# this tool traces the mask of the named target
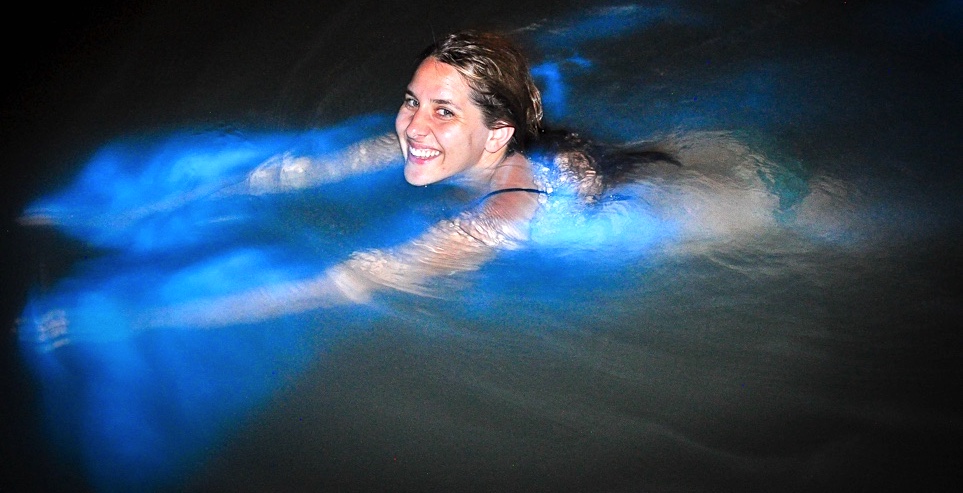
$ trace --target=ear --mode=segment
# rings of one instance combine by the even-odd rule
[[[496,153],[505,148],[510,141],[515,132],[515,128],[506,124],[499,124],[499,126],[489,130],[489,135],[485,145],[485,150],[491,153]]]

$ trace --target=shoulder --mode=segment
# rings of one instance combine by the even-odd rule
[[[534,181],[531,161],[526,156],[516,153],[509,156],[499,165],[490,184],[488,193],[481,197],[473,206],[456,217],[452,222],[458,229],[490,246],[500,245],[504,247],[506,242],[523,241],[528,238],[528,229],[539,208],[542,191]]]
[[[476,210],[477,214],[497,223],[511,224],[530,221],[535,214],[539,204],[539,198],[541,189],[535,181],[533,163],[524,155],[516,153],[507,157],[497,171],[497,178],[492,181],[490,192],[483,198]]]

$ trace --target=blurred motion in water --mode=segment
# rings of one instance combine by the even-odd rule
[[[941,399],[920,403],[901,400],[916,387],[904,374],[942,375],[937,363],[915,361],[911,346],[939,361],[960,344],[957,336],[936,330],[921,342],[904,334],[935,328],[960,298],[930,275],[959,268],[952,260],[938,267],[905,253],[931,238],[941,246],[959,222],[955,175],[936,146],[901,140],[907,132],[862,121],[887,114],[887,98],[846,99],[854,87],[872,92],[877,42],[837,51],[789,36],[769,52],[767,36],[797,22],[811,27],[795,2],[774,2],[750,21],[721,9],[667,2],[586,8],[562,17],[532,20],[513,33],[527,42],[549,124],[580,130],[525,151],[532,164],[539,208],[519,238],[485,237],[469,259],[450,257],[435,239],[471,220],[487,199],[472,184],[451,178],[424,188],[406,183],[393,114],[362,111],[334,126],[274,132],[234,127],[131,134],[101,146],[68,186],[30,202],[19,221],[26,227],[51,229],[83,244],[86,254],[63,276],[33,285],[18,322],[19,347],[39,378],[50,436],[97,490],[231,488],[252,474],[269,486],[317,489],[342,484],[457,490],[467,486],[519,484],[554,492],[564,488],[616,490],[639,486],[708,490],[724,479],[749,489],[842,482],[854,474],[847,464],[885,463],[910,449],[878,447],[891,434],[925,441],[931,430],[960,431]],[[862,20],[902,18],[871,36],[905,48],[899,36],[936,18],[960,20],[957,3],[931,2],[914,17],[897,7],[863,7]],[[368,459],[398,448],[422,460],[397,474]],[[304,157],[328,159],[330,176],[282,186],[288,171],[317,172]],[[263,428],[238,438],[219,463],[210,450],[257,416]],[[286,468],[305,474],[296,485],[249,464],[276,464],[300,453]],[[948,20],[937,26],[943,41],[958,50],[960,36]],[[606,173],[582,165],[578,156],[608,156]],[[916,173],[947,177],[942,188],[915,179]],[[375,165],[339,168],[361,154]],[[303,443],[303,436],[321,437],[325,447]],[[761,56],[741,52],[754,41]],[[941,139],[954,150],[953,129]],[[938,460],[927,469],[945,475]]]
[[[433,212],[429,203],[419,205],[419,218],[405,218],[363,241],[386,246],[352,254],[350,263],[339,263],[320,246],[331,241],[331,228],[345,227],[311,220],[295,228],[289,217],[316,200],[319,208],[332,201],[337,208],[337,175],[360,173],[347,162],[359,154],[374,161],[375,177],[352,176],[364,190],[363,207],[405,215],[405,205],[380,200],[394,193],[391,174],[400,175],[397,139],[389,135],[368,138],[373,124],[387,119],[374,116],[333,128],[294,135],[245,136],[241,134],[199,133],[169,137],[152,146],[115,144],[99,152],[73,187],[29,207],[22,220],[29,225],[52,225],[108,253],[30,304],[29,313],[38,318],[36,338],[57,347],[67,339],[111,338],[154,327],[202,327],[249,323],[341,304],[368,301],[374,286],[442,298],[463,271],[474,271],[497,250],[525,248],[570,257],[577,254],[586,262],[635,262],[641,255],[723,245],[784,227],[823,240],[851,240],[856,230],[847,228],[853,195],[839,179],[801,176],[801,170],[773,162],[729,132],[689,132],[660,137],[655,142],[621,146],[621,155],[600,158],[603,165],[632,169],[597,172],[584,162],[600,152],[585,149],[594,144],[572,144],[572,150],[533,154],[539,188],[545,192],[526,243],[499,241],[492,232],[468,259],[446,249],[446,237],[473,220],[481,198],[452,180],[447,185],[464,198],[442,198]],[[323,154],[324,181],[287,184],[281,175],[294,164],[302,174],[306,163],[290,156],[293,149],[303,152]],[[441,220],[433,236],[419,233],[430,220],[461,210],[470,211]],[[67,330],[59,317],[47,316],[46,309],[70,313]],[[620,163],[616,159],[655,160],[645,163]],[[365,228],[363,212],[352,218]]]

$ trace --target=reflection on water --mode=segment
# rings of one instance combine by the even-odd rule
[[[512,25],[536,53],[535,65],[553,121],[615,140],[671,138],[692,165],[684,170],[653,170],[646,181],[617,190],[617,198],[589,214],[543,218],[533,248],[501,256],[436,299],[387,292],[366,306],[288,314],[276,320],[214,330],[140,331],[130,325],[137,313],[159,305],[311,275],[357,248],[399,242],[462,205],[449,189],[409,187],[389,172],[293,196],[211,197],[219,188],[285,146],[309,141],[336,147],[377,130],[393,107],[366,108],[350,70],[321,76],[332,93],[359,97],[347,119],[330,93],[321,119],[343,122],[308,131],[161,132],[101,145],[70,184],[34,197],[24,210],[30,226],[55,225],[83,248],[49,232],[37,236],[61,246],[54,254],[77,257],[64,272],[35,287],[20,313],[20,354],[36,380],[49,464],[60,464],[76,478],[40,481],[57,489],[230,491],[349,490],[704,491],[870,489],[906,480],[940,489],[958,480],[956,453],[961,432],[955,390],[961,339],[944,321],[960,318],[957,172],[960,84],[931,75],[935,65],[958,82],[961,65],[918,57],[923,52],[959,55],[960,8],[953,2],[816,7],[773,1],[763,6],[711,7],[678,3],[584,7],[536,17],[521,7]],[[287,69],[292,78],[343,67],[316,49]],[[385,36],[400,31],[386,14],[371,30]],[[361,19],[360,10],[338,9],[338,22]],[[307,47],[336,42],[316,32]]]

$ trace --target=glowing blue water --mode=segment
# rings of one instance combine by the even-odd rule
[[[779,33],[783,12],[791,19],[799,2],[769,2],[772,15],[745,20],[755,7],[729,18],[711,9],[671,1],[658,6],[608,5],[567,13],[520,31],[544,54],[532,64],[550,119],[620,141],[732,128],[759,160],[731,175],[702,167],[692,176],[656,175],[646,184],[624,186],[604,205],[581,214],[545,214],[535,225],[532,248],[504,254],[437,299],[388,293],[365,306],[287,314],[279,319],[212,330],[138,330],[141,314],[163,306],[311,276],[359,248],[395,245],[466,205],[455,189],[408,187],[394,169],[301,193],[264,196],[216,195],[281,149],[326,151],[391,128],[390,108],[372,113],[356,102],[359,117],[318,129],[289,132],[187,130],[133,135],[108,142],[83,164],[73,184],[30,203],[23,214],[33,225],[49,225],[91,249],[61,278],[35,287],[21,314],[21,351],[38,378],[50,440],[98,491],[242,488],[265,484],[265,489],[322,489],[342,485],[450,490],[523,484],[534,490],[714,489],[775,490],[798,485],[869,484],[854,469],[886,477],[891,465],[960,434],[950,407],[926,392],[953,394],[946,375],[958,375],[958,336],[939,330],[942,316],[959,317],[959,293],[941,283],[959,269],[952,261],[930,263],[925,252],[939,247],[959,205],[956,196],[914,178],[946,167],[939,143],[900,140],[921,131],[902,121],[923,103],[892,107],[900,66],[861,47],[794,46],[794,40],[741,53],[756,33]],[[959,46],[959,1],[917,7],[873,6],[835,13],[858,17],[873,49],[883,40],[904,48],[903,35],[939,39],[939,46]],[[943,459],[907,466],[945,478]],[[905,253],[936,237],[919,257]]]

